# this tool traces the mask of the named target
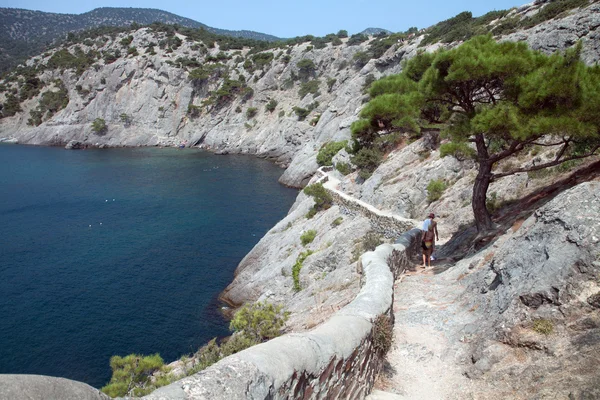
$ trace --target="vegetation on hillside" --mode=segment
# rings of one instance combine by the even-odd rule
[[[600,119],[596,111],[600,105],[600,66],[588,67],[580,60],[581,44],[561,54],[546,55],[528,49],[527,44],[509,42],[497,43],[489,36],[479,36],[452,50],[419,55],[407,63],[402,74],[387,77],[373,84],[370,91],[372,99],[360,113],[361,119],[351,126],[356,149],[374,149],[380,137],[397,132],[419,133],[422,128],[436,124],[443,128],[442,135],[449,141],[441,146],[441,156],[452,155],[460,159],[471,158],[477,162],[479,171],[474,183],[472,203],[476,224],[480,232],[492,229],[493,224],[486,206],[486,194],[490,183],[500,178],[517,173],[535,171],[598,154],[600,147]],[[495,168],[501,160],[527,152],[535,145],[555,148],[554,159],[527,166],[516,166],[499,171]]]
[[[542,6],[538,12],[524,18],[512,13],[516,9],[504,10],[498,10],[492,11],[480,17],[474,18],[471,12],[463,12],[447,20],[441,22],[428,29],[426,37],[419,45],[424,46],[438,42],[448,43],[467,40],[478,35],[483,35],[491,32],[494,35],[502,35],[514,32],[519,29],[527,29],[554,18],[563,16],[569,11],[579,7],[583,7],[590,4],[590,0],[554,0]]]
[[[192,357],[185,356],[180,360],[184,365],[185,375],[189,376],[206,368],[223,358],[236,353],[254,345],[264,342],[280,335],[289,316],[289,312],[285,311],[282,306],[272,304],[268,302],[247,303],[235,313],[230,323],[230,329],[234,334],[218,346],[216,337],[198,350]],[[147,356],[132,354],[124,357],[118,356],[111,357],[110,364],[113,374],[109,383],[100,390],[111,397],[132,396],[136,397],[145,395],[182,377],[174,375],[158,354]]]

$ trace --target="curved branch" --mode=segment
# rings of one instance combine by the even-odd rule
[[[494,180],[507,176],[513,175],[517,173],[530,172],[547,168],[551,167],[570,161],[586,158],[595,155],[599,148],[600,150],[600,145],[598,145],[593,149],[584,155],[572,156],[561,160],[556,158],[552,161],[527,168],[522,168],[512,171],[504,173],[497,174],[493,174],[492,180]]]

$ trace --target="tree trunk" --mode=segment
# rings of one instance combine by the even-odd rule
[[[488,162],[480,162],[478,174],[473,187],[472,206],[476,225],[478,232],[482,233],[483,232],[492,230],[494,226],[486,206],[486,196],[492,175],[491,176],[492,164]]]

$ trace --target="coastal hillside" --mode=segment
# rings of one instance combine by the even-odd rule
[[[423,341],[427,333],[445,333],[434,348],[447,363],[437,371],[455,373],[456,380],[436,381],[436,385],[455,389],[448,396],[461,399],[464,380],[473,388],[485,388],[482,398],[534,398],[542,381],[544,392],[568,398],[595,398],[599,371],[594,356],[598,349],[598,276],[597,187],[599,164],[598,155],[539,171],[531,168],[552,161],[557,155],[547,137],[529,145],[516,157],[497,166],[499,170],[525,170],[491,182],[485,199],[496,229],[486,236],[478,234],[471,201],[479,166],[471,157],[445,157],[441,145],[448,143],[434,124],[415,135],[400,131],[382,144],[382,153],[360,158],[352,145],[352,124],[366,117],[361,113],[376,96],[370,88],[375,80],[405,71],[405,61],[443,49],[454,49],[474,36],[489,33],[499,41],[522,42],[546,54],[572,49],[589,66],[599,61],[598,33],[600,6],[596,1],[536,1],[513,10],[495,11],[476,19],[466,12],[423,31],[412,29],[403,33],[349,36],[343,31],[322,38],[308,37],[277,43],[241,42],[188,29],[156,24],[124,32],[81,35],[63,46],[32,58],[2,81],[0,135],[5,141],[72,148],[132,146],[196,146],[219,154],[244,153],[270,159],[285,168],[281,183],[309,190],[301,192],[286,217],[271,229],[242,261],[221,299],[233,307],[257,301],[269,301],[291,312],[285,328],[289,332],[306,332],[318,326],[356,298],[366,279],[360,256],[384,243],[392,243],[404,232],[417,225],[432,211],[436,215],[440,237],[436,268],[395,286],[400,312],[396,323],[411,334],[395,338],[406,341],[388,362],[401,368],[407,359],[431,361],[434,357]],[[393,376],[382,376],[380,386],[402,396]],[[407,261],[414,273],[422,261],[419,257]],[[388,122],[376,116],[370,122],[380,129]],[[179,361],[171,365],[185,371],[187,362]],[[189,390],[189,384],[179,384],[178,390]]]
[[[28,144],[61,145],[74,141],[86,146],[184,145],[204,147],[220,153],[248,153],[273,160],[287,168],[281,182],[301,188],[317,169],[316,153],[325,142],[350,139],[350,126],[367,100],[366,89],[375,79],[401,71],[403,61],[420,52],[455,46],[475,34],[498,31],[507,40],[527,41],[534,49],[551,52],[567,48],[582,39],[583,44],[582,59],[591,64],[599,59],[595,38],[599,6],[595,2],[584,8],[571,0],[571,9],[563,7],[545,14],[556,2],[539,2],[501,13],[497,12],[478,18],[464,13],[424,31],[411,30],[401,33],[373,37],[359,34],[350,37],[343,31],[320,38],[308,36],[274,44],[214,35],[204,31],[157,24],[121,33],[94,31],[74,37],[71,42],[32,58],[6,76],[0,85],[1,118],[0,136]]]
[[[115,8],[103,7],[81,14],[63,14],[12,8],[0,8],[0,38],[2,54],[0,61],[0,72],[6,71],[19,63],[51,46],[52,42],[63,40],[70,33],[102,27],[128,27],[133,24],[146,25],[156,22],[171,24],[197,29],[202,28],[214,34],[268,41],[276,41],[277,37],[263,33],[245,30],[233,31],[215,28],[206,25],[197,21],[157,9],[135,8]]]

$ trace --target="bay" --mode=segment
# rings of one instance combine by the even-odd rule
[[[0,330],[0,373],[44,374],[78,380],[99,388],[107,383],[111,375],[109,360],[112,355],[160,353],[167,363],[193,351],[212,338],[229,335],[228,324],[219,311],[217,296],[232,279],[236,266],[265,233],[286,214],[298,193],[277,183],[282,170],[269,162],[249,156],[217,156],[203,151],[148,148],[69,151],[58,148],[0,145]]]

